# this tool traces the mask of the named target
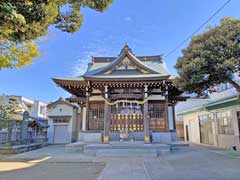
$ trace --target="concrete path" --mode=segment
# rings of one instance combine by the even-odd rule
[[[129,158],[123,157],[125,158],[112,158],[107,160],[106,163],[107,164],[103,171],[98,179],[99,180],[144,180],[149,180],[151,179],[144,165],[144,159],[140,158]]]
[[[106,160],[106,166],[100,175],[99,180],[142,180],[177,180],[181,179],[188,180],[238,180],[240,179],[240,161],[239,156],[229,156],[228,151],[222,151],[218,150],[214,151],[204,148],[198,147],[191,147],[186,150],[182,150],[174,152],[155,158],[114,158]],[[233,154],[239,154],[238,152]]]
[[[64,146],[50,146],[41,149],[16,155],[6,156],[0,156],[0,180],[41,180],[45,179],[58,180],[74,180],[78,179],[89,180],[95,179],[104,180],[182,180],[180,179],[188,180],[239,180],[240,174],[240,154],[227,151],[223,151],[197,147],[192,147],[162,155],[159,157],[154,158],[150,157],[141,158],[137,157],[129,157],[109,158],[89,156],[79,153],[64,153]]]
[[[83,162],[85,163],[77,162],[72,163],[66,162],[43,162],[35,164],[30,162],[11,162],[9,167],[12,167],[7,171],[0,171],[0,180],[96,180],[105,165],[102,163],[91,163]],[[4,162],[0,162],[0,166],[6,166]],[[16,165],[18,169],[12,169],[16,168]]]
[[[180,179],[189,180],[240,180],[240,169],[239,171],[240,164],[240,160],[237,158],[230,158],[227,156],[219,154],[204,148],[190,148],[189,151],[178,152],[174,152],[168,155],[157,158],[153,160],[145,160],[145,166],[151,176],[152,180],[176,180]]]

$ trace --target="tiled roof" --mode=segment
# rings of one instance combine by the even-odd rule
[[[221,97],[213,99],[209,99],[211,98],[204,100],[206,101],[203,101],[197,105],[190,107],[189,107],[186,109],[182,109],[177,112],[178,115],[180,115],[193,112],[201,110],[201,109],[210,107],[215,105],[218,104],[224,103],[230,101],[235,100],[239,98],[238,94],[231,94],[233,95],[224,96],[226,97]]]
[[[82,76],[66,78],[53,78],[53,80],[57,83],[65,81],[69,81],[73,82],[77,81],[84,82],[85,78],[102,78],[107,79],[105,78],[113,79],[111,78],[130,79],[128,78],[136,79],[141,78],[145,79],[152,78],[165,79],[169,79],[170,75],[165,62],[163,60],[161,56],[162,55],[148,56],[135,56],[132,52],[132,50],[127,46],[129,45],[125,45],[121,51],[121,52],[118,57],[92,57],[92,63],[89,63],[87,70]],[[105,73],[106,71],[115,69],[115,67],[119,65],[126,57],[127,57],[134,66],[134,67],[138,69],[129,69],[120,71],[113,73],[107,74],[109,73]]]
[[[149,71],[152,72],[151,75],[147,75],[148,77],[155,76],[153,77],[158,76],[158,77],[163,76],[168,76],[170,75],[165,63],[162,59],[160,55],[156,56],[140,56],[136,57],[129,48],[129,47],[125,45],[123,49],[121,50],[121,54],[117,57],[116,58],[112,57],[93,57],[92,61],[89,65],[87,72],[82,76],[86,77],[90,77],[92,76],[100,78],[101,77],[106,77],[100,73],[108,69],[113,68],[117,65],[118,62],[122,60],[125,56],[129,56],[136,64]],[[139,75],[134,76],[130,74],[125,73],[119,77],[123,77],[127,76],[132,78],[136,77],[138,79]],[[110,78],[111,78],[111,75],[105,75]],[[142,77],[146,76],[146,75],[142,74]],[[113,77],[117,77],[119,76],[115,76]]]
[[[92,57],[92,62],[95,63],[110,63],[118,57]],[[152,56],[135,56],[142,61],[161,61],[162,59],[161,55],[156,55]]]

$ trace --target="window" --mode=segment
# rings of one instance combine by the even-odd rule
[[[32,110],[32,106],[28,104],[27,106],[27,110],[30,114]]]
[[[149,117],[152,118],[164,118],[165,116],[165,107],[164,105],[166,104],[162,103],[149,103],[148,109]]]
[[[233,127],[232,124],[232,118],[231,113],[230,111],[226,111],[224,112],[217,112],[216,115],[217,122],[218,128],[218,133],[220,134],[224,134],[233,135],[234,133]]]
[[[210,117],[209,114],[204,114],[206,115],[199,115],[199,120],[201,124],[202,122],[207,120],[211,118]]]
[[[45,114],[45,107],[44,106],[40,106],[40,114],[43,114],[41,115]]]
[[[53,123],[69,123],[69,118],[57,118],[53,120]]]
[[[149,129],[156,132],[166,131],[167,129],[167,106],[165,102],[159,101],[150,101],[148,105],[148,109],[149,123]]]
[[[94,121],[95,120],[99,118],[104,118],[104,109],[102,108],[94,108],[89,111],[90,112],[90,116],[93,117]]]
[[[213,144],[213,134],[212,123],[211,116],[208,114],[203,114],[205,115],[200,115],[198,116],[199,122],[200,138],[200,142],[206,144],[211,144],[209,145]]]

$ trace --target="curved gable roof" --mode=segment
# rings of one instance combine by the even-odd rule
[[[158,56],[159,60],[157,61],[156,62],[156,58],[152,61],[143,61],[141,58],[141,60],[134,55],[133,54],[130,48],[126,45],[125,45],[121,52],[119,56],[113,60],[113,58],[107,62],[106,61],[102,62],[94,62],[89,64],[89,67],[87,71],[83,76],[86,77],[98,77],[104,75],[104,73],[110,70],[114,70],[114,68],[122,62],[126,57],[136,66],[140,69],[142,69],[147,72],[149,72],[147,74],[143,74],[144,76],[148,75],[155,76],[169,76],[169,73],[164,62],[160,59],[162,57]]]

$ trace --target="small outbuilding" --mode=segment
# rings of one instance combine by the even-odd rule
[[[177,113],[177,116],[182,118],[184,123],[184,127],[185,141],[196,144],[202,144],[210,146],[214,146],[220,148],[231,149],[235,149],[240,150],[240,142],[239,138],[240,130],[240,99],[238,94],[234,94],[236,95],[231,95],[216,99],[217,100],[210,100],[206,103]]]
[[[78,132],[77,132],[79,124],[78,125],[77,120],[79,116],[78,110],[78,106],[70,103],[61,97],[60,99],[54,102],[50,103],[47,107],[48,120],[48,124],[49,126],[47,135],[48,137],[48,143],[51,144],[62,144],[71,143],[77,140],[77,136]]]

